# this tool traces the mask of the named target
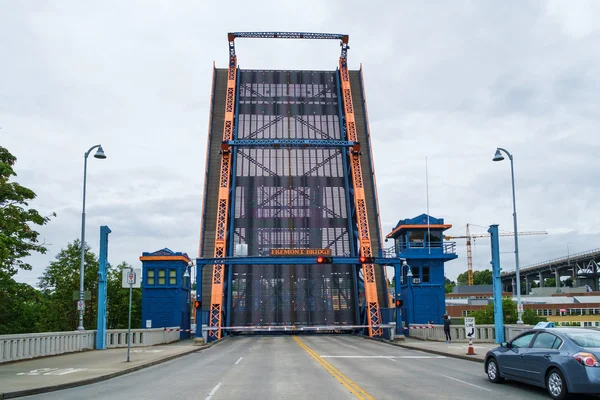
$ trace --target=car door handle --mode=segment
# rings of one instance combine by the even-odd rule
[[[543,356],[547,359],[550,359],[551,357],[551,355],[550,354],[546,354]]]
[[[522,358],[524,357],[524,354],[520,354],[519,357]]]

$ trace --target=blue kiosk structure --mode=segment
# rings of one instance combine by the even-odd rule
[[[191,285],[190,277],[184,277],[188,264],[191,260],[186,253],[174,252],[167,248],[153,252],[144,252],[140,258],[142,262],[142,325],[151,328],[181,327],[180,338],[190,338],[191,310]]]
[[[402,320],[406,326],[413,324],[425,324],[431,321],[437,324],[442,323],[442,318],[445,312],[445,284],[444,263],[457,258],[455,242],[444,242],[443,232],[453,226],[449,224],[445,224],[443,218],[436,218],[423,214],[416,217],[400,220],[392,231],[386,236],[386,240],[393,239],[395,243],[394,248],[396,256],[402,260],[401,264],[395,266],[395,279],[397,311],[402,311]]]

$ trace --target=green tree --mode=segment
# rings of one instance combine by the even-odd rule
[[[475,317],[476,324],[493,324],[495,320],[494,317],[494,303],[490,302],[484,309],[473,311],[469,316]],[[502,303],[503,315],[505,324],[515,324],[518,318],[517,311],[517,307],[511,298],[503,298]]]
[[[510,298],[503,298],[502,303],[503,314],[504,320],[504,324],[516,324],[518,319],[517,306],[515,302]],[[470,316],[474,317],[477,324],[494,324],[494,303],[490,302],[485,309],[475,311],[470,314]],[[530,309],[525,309],[522,315],[523,321],[525,324],[534,325],[541,321],[546,321],[547,318],[539,317],[536,312]]]
[[[454,287],[456,286],[456,282],[453,281],[447,278],[445,278],[445,293],[452,293]]]
[[[544,281],[544,286],[547,287],[556,287],[556,280],[553,278],[549,278]]]
[[[129,290],[122,287],[122,270],[131,268],[127,263],[123,262],[115,267],[110,266],[108,272],[107,295],[107,329],[126,329],[128,325],[129,297]],[[132,319],[131,325],[132,329],[142,327],[141,313],[142,301],[141,289],[132,289]]]
[[[20,270],[32,270],[31,265],[23,259],[35,252],[45,253],[47,248],[38,242],[39,233],[34,229],[36,225],[42,226],[49,222],[50,218],[41,216],[38,211],[29,207],[29,202],[35,198],[36,194],[31,190],[15,182],[9,181],[17,176],[13,168],[17,159],[5,148],[0,145],[0,334],[7,334],[37,332],[40,314],[40,305],[44,299],[38,291],[29,285],[17,282],[12,278]]]
[[[17,159],[5,148],[0,145],[0,279],[6,279],[15,275],[19,269],[31,270],[31,265],[22,259],[35,252],[46,253],[46,247],[38,241],[39,233],[32,226],[44,226],[51,218],[41,216],[37,210],[29,208],[29,201],[34,199],[36,195],[33,191],[15,182],[8,182],[11,178],[17,176],[13,168]]]
[[[491,270],[484,270],[480,271],[473,271],[473,285],[491,285],[493,282],[493,276]],[[458,285],[463,286],[468,285],[468,270],[457,277],[457,281]]]
[[[493,278],[492,271],[490,270],[484,270],[480,271],[474,271],[473,278],[473,280],[475,285],[489,285],[493,284]]]
[[[44,315],[44,331],[68,331],[76,329],[78,325],[78,313],[73,295],[74,290],[79,292],[80,266],[80,243],[78,239],[71,243],[56,256],[56,260],[50,263],[39,280],[39,286],[47,300],[45,304],[46,309]],[[91,292],[91,301],[86,301],[86,308],[84,314],[84,328],[89,329],[95,329],[97,322],[97,287],[98,259],[86,244],[84,260],[84,290]]]
[[[538,316],[537,313],[533,310],[529,309],[525,309],[523,313],[522,312],[522,317],[524,324],[530,325],[534,325],[542,321],[546,321],[547,319],[543,317]]]
[[[493,305],[492,303],[491,311],[489,305],[484,309],[474,311],[470,313],[469,317],[474,317],[477,324],[485,325],[488,324],[493,324],[494,322],[494,318]]]
[[[573,285],[574,283],[572,278],[570,277],[568,278],[562,282],[563,286],[566,287],[573,287]]]
[[[42,306],[44,299],[39,291],[27,284],[15,282],[11,277],[4,279],[0,279],[0,334],[34,333],[41,331],[40,321],[42,314]]]

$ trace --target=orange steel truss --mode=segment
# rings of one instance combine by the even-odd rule
[[[231,167],[232,156],[229,146],[223,144],[221,161],[220,176],[219,195],[218,200],[214,254],[214,258],[222,258],[226,257],[227,224],[228,220]],[[225,265],[215,263],[213,267],[213,271],[211,291],[211,299],[209,315],[209,326],[216,329],[208,331],[209,340],[217,340],[221,338],[222,332],[221,332],[223,313],[224,280],[225,276]],[[228,74],[223,137],[223,142],[233,140],[234,116],[237,70],[237,60],[235,55],[231,55],[230,60]]]
[[[356,212],[361,256],[369,257],[373,256],[367,213],[367,209],[363,181],[362,169],[360,159],[360,152],[358,148],[351,151],[351,170],[354,189],[354,197]],[[373,264],[362,264],[365,292],[368,314],[369,336],[382,336],[383,332],[381,326],[381,318],[378,301],[375,273],[375,268]],[[346,60],[341,57],[339,62],[341,81],[341,89],[344,106],[345,119],[348,141],[358,142],[349,76]]]

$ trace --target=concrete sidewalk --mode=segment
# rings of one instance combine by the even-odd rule
[[[442,342],[421,340],[407,337],[405,340],[392,342],[390,340],[385,342],[395,346],[441,355],[479,362],[484,362],[484,357],[488,350],[498,347],[500,345],[493,343],[473,343],[475,355],[467,355],[468,349],[468,343],[448,343]]]
[[[127,348],[87,351],[21,361],[5,364],[0,364],[0,400],[36,394],[94,383],[108,379],[200,351],[220,342],[195,346],[192,340],[185,340],[171,344],[131,348],[129,362],[127,362]]]

